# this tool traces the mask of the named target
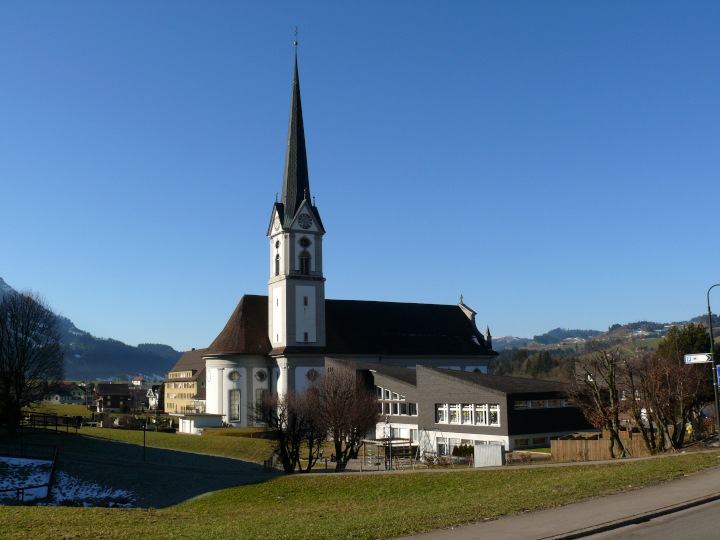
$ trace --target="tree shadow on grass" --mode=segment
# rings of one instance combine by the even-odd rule
[[[59,449],[58,470],[64,472],[80,481],[94,483],[104,487],[126,490],[133,494],[133,506],[145,508],[166,508],[206,493],[241,485],[261,482],[276,477],[279,473],[266,471],[260,464],[228,458],[143,446],[72,433],[52,433],[39,431],[25,432],[11,439],[4,432],[0,432],[0,442],[15,442],[27,445],[57,445]]]

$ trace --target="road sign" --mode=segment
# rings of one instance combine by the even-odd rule
[[[718,366],[716,367],[718,379],[718,384],[720,387],[720,366]]]
[[[699,354],[689,354],[684,356],[685,364],[698,363],[708,363],[712,361],[712,353],[703,353]]]

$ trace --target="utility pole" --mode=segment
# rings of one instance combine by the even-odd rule
[[[712,371],[715,406],[716,424],[718,436],[718,441],[720,441],[720,409],[718,406],[719,401],[718,398],[718,374],[717,365],[714,353],[714,340],[712,322],[712,315],[709,298],[710,292],[714,287],[720,286],[720,283],[712,285],[707,292],[708,322],[708,326],[710,335],[710,348]]]

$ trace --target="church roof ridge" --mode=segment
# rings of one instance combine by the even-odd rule
[[[487,345],[472,321],[465,315],[457,304],[429,304],[327,299],[326,303],[327,345],[323,348],[302,345],[283,352],[295,352],[338,354],[375,354],[388,355],[399,354],[430,355],[443,354],[452,356],[497,355]],[[207,350],[207,354],[274,354],[279,352],[271,347],[267,334],[268,295],[244,295],[222,331]]]

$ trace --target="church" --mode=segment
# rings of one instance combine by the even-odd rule
[[[304,390],[324,372],[326,361],[340,361],[415,369],[417,365],[492,374],[494,353],[489,328],[484,336],[476,327],[476,312],[462,302],[450,305],[326,299],[323,266],[323,237],[326,231],[310,189],[296,50],[282,193],[272,206],[266,233],[268,240],[268,295],[243,295],[224,328],[206,349],[193,350],[183,355],[166,379],[166,413],[205,413],[231,426],[253,426],[252,405],[268,393],[279,396]]]

